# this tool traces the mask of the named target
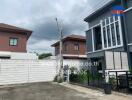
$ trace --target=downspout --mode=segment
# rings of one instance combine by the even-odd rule
[[[131,68],[131,58],[128,44],[128,37],[127,32],[128,34],[127,27],[126,19],[125,12],[122,17],[122,25],[123,37],[124,43],[123,41],[124,47],[124,49],[127,54],[128,64],[130,70]],[[124,7],[126,10],[127,8],[126,1],[125,0],[121,0],[121,4],[123,8]]]

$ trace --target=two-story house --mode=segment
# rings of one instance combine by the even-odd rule
[[[106,4],[102,7],[92,13],[87,17],[83,20],[88,23],[89,27],[89,28],[86,32],[87,58],[90,60],[88,61],[94,62],[94,61],[99,63],[98,66],[92,67],[91,70],[93,70],[96,72],[100,70],[104,72],[106,70],[127,70],[132,66],[131,61],[132,63],[132,25],[131,27],[132,21],[132,1],[130,0],[112,0]],[[119,6],[124,8],[124,11],[119,15],[115,16],[112,14],[114,6]]]
[[[85,36],[75,35],[70,35],[68,36],[67,36],[62,39],[63,43],[62,42],[63,45],[62,50],[63,58],[66,59],[86,59],[86,37]],[[51,46],[55,47],[55,56],[58,56],[60,53],[60,48],[59,50],[60,46],[59,44],[61,43],[58,41]]]
[[[27,42],[32,33],[32,31],[25,29],[10,25],[2,23],[0,23],[0,59],[37,59],[37,58],[36,54],[29,53],[28,54],[26,49],[27,45]]]
[[[63,62],[63,66],[69,66],[70,68],[73,67],[77,68],[78,70],[81,69],[85,68],[86,66],[87,59],[86,50],[86,38],[85,36],[77,35],[70,35],[65,37],[61,40],[63,41],[62,44],[62,48]],[[55,49],[55,57],[50,58],[53,59],[53,58],[57,60],[57,66],[59,66],[59,62],[60,48],[59,50],[60,46],[60,42],[58,41],[51,46],[54,47]]]

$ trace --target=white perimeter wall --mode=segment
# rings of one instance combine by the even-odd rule
[[[68,66],[69,68],[73,67],[78,69],[78,70],[82,69],[86,69],[88,65],[87,64],[88,61],[83,59],[82,60],[80,59],[64,59],[63,62],[63,66]],[[56,60],[57,66],[57,72],[59,72],[60,64],[60,60]]]
[[[32,60],[36,59],[37,61],[38,57],[35,53],[22,53],[12,52],[10,55],[11,59],[18,59],[16,60],[21,59],[32,59]]]
[[[43,61],[37,60],[0,60],[0,85],[11,84],[25,83],[36,82],[40,82],[53,81],[56,75],[56,65],[57,65],[55,60],[41,60]]]
[[[0,60],[0,85],[13,84],[25,83],[38,82],[44,82],[53,81],[55,77],[59,71],[59,61],[55,60],[56,59],[52,60],[51,59],[49,60]],[[64,60],[64,64],[63,64],[64,66],[68,65],[70,67],[75,67],[79,69],[77,70],[84,68],[85,68],[87,60],[82,60],[66,59],[68,60]]]
[[[65,59],[64,62],[64,66],[67,65],[70,67],[68,68],[75,67],[79,70],[84,68],[84,69],[88,66],[87,63],[89,61],[82,59],[83,60],[79,59]]]

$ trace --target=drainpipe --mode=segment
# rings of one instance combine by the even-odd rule
[[[127,51],[128,64],[130,70],[131,68],[131,58],[128,44],[128,37],[127,32],[128,34],[127,28],[126,19],[125,12],[122,17],[122,25],[123,37],[124,43],[123,42],[124,45],[124,49],[126,53]],[[126,0],[121,0],[121,5],[126,9],[127,9]]]

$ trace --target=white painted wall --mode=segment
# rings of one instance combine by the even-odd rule
[[[10,57],[12,59],[38,59],[38,56],[34,53],[29,53],[15,52],[3,52],[1,50],[0,54],[0,57]]]
[[[22,60],[18,59],[20,60],[0,60],[0,85],[11,84],[29,83],[32,82],[42,82],[53,81],[59,70],[59,61],[58,61],[55,59],[51,60],[53,59],[47,60]],[[85,66],[86,60],[82,60],[66,59],[68,60],[64,60],[64,64],[63,64],[64,66],[67,65],[70,67],[75,67],[79,69],[83,68]]]
[[[25,83],[36,82],[40,82],[53,81],[56,75],[56,65],[57,65],[55,60],[0,60],[0,85],[11,84]]]
[[[33,59],[38,59],[38,56],[36,54],[32,53],[11,53],[11,59],[30,59],[28,60]]]
[[[64,66],[67,65],[71,68],[71,67],[75,67],[79,70],[87,67],[87,60],[81,59],[83,60],[79,59],[65,59],[64,62]]]
[[[78,69],[78,70],[87,68],[87,60],[75,59],[64,59],[63,62],[63,66],[68,66],[69,68],[73,67]],[[57,72],[59,72],[60,64],[59,60],[55,59],[57,60],[55,60],[57,64]]]

